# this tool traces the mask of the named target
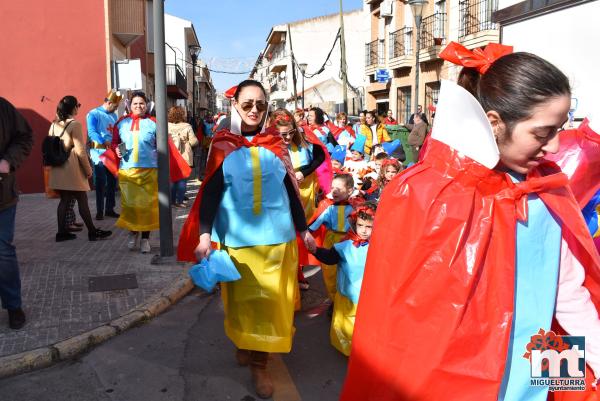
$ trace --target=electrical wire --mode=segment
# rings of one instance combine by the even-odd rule
[[[252,72],[250,71],[238,72],[226,71],[212,70],[214,69],[207,68],[210,72],[217,73],[225,74],[238,75],[248,75]]]

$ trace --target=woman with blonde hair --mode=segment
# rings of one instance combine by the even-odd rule
[[[172,106],[168,112],[168,132],[172,139],[175,146],[188,165],[192,168],[194,155],[192,148],[198,145],[198,140],[194,133],[191,125],[186,122],[186,112],[184,108],[180,106]],[[184,178],[173,183],[171,191],[171,201],[174,207],[185,207],[184,200],[186,188],[187,178]]]

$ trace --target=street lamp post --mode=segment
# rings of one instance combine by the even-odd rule
[[[415,86],[414,109],[415,114],[418,109],[419,82],[420,58],[420,28],[422,21],[422,17],[423,7],[427,4],[427,0],[409,0],[408,3],[410,5],[414,18],[415,22],[416,34],[416,51],[415,76]]]
[[[305,103],[305,99],[304,76],[306,71],[307,65],[306,63],[299,63],[298,66],[302,73],[302,100],[301,107],[302,105],[302,110],[304,110]]]
[[[201,47],[197,45],[189,45],[189,51],[192,61],[192,102],[192,117],[195,129],[197,125],[196,107],[195,105],[196,87],[196,82],[195,75],[197,63],[198,58],[201,51]]]

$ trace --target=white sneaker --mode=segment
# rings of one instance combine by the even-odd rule
[[[134,250],[138,245],[139,233],[137,232],[133,233],[130,233],[129,232],[127,245],[129,250]]]
[[[141,239],[140,250],[141,248],[141,253],[148,253],[151,251],[151,247],[148,239]]]

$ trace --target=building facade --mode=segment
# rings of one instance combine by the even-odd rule
[[[439,53],[449,41],[456,41],[470,49],[484,46],[491,42],[499,42],[498,26],[492,20],[493,13],[498,9],[498,0],[429,0],[423,8],[418,50],[414,18],[409,4],[398,0],[364,0],[363,10],[369,21],[370,31],[364,41],[365,74],[368,82],[366,88],[366,109],[375,110],[380,114],[385,114],[388,110],[392,110],[396,119],[403,124],[414,111],[415,96],[429,119],[438,100],[441,79],[457,79],[459,68],[439,58]],[[386,82],[377,82],[377,70],[385,70],[391,78]],[[416,68],[419,68],[419,87],[415,89]],[[419,67],[416,66],[416,56],[419,52]]]
[[[273,106],[289,108],[317,106],[332,114],[342,109],[342,81],[340,77],[341,55],[340,41],[336,39],[340,26],[339,14],[324,16],[273,26],[267,38],[265,47],[259,56],[250,76],[263,84],[269,93],[269,97]],[[348,108],[351,114],[355,114],[364,103],[364,86],[365,82],[364,64],[362,60],[362,49],[356,44],[361,42],[369,28],[365,23],[365,19],[362,9],[343,13],[346,48],[346,58],[348,81]],[[326,63],[329,51],[332,55]],[[295,56],[292,62],[292,50]]]

